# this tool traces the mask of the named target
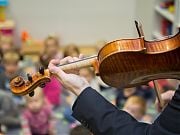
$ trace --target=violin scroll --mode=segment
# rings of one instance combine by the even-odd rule
[[[10,86],[12,93],[16,94],[14,95],[18,95],[22,96],[28,94],[30,95],[28,96],[33,96],[34,94],[34,89],[39,86],[42,87],[46,86],[45,85],[45,83],[50,82],[50,73],[48,69],[44,70],[42,67],[37,73],[31,76],[32,75],[28,74],[27,75],[28,80],[24,80],[21,76],[18,76],[11,80],[10,82]]]

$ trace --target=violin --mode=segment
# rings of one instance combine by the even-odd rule
[[[100,76],[103,81],[110,86],[118,88],[133,87],[139,85],[147,84],[150,81],[160,79],[180,79],[180,30],[176,35],[160,40],[146,41],[142,35],[137,38],[131,39],[122,39],[110,42],[105,45],[99,52],[97,56],[93,56],[89,57],[67,64],[59,65],[62,70],[67,71],[73,69],[82,68],[91,66],[94,67],[96,74]],[[16,77],[10,81],[10,87],[13,94],[20,95],[30,94],[32,97],[34,92],[33,92],[36,87],[41,86],[43,87],[46,83],[50,81],[50,76],[53,75],[48,69],[40,68],[36,74],[32,75],[28,75],[28,79],[26,80],[19,76]]]

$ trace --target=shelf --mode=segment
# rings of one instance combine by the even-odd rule
[[[173,14],[171,13],[166,9],[164,9],[158,6],[155,7],[156,12],[157,12],[165,18],[173,23],[175,19],[173,18],[175,18]]]

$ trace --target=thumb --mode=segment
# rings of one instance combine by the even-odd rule
[[[56,66],[60,64],[60,61],[58,59],[54,59],[50,61],[48,68],[51,73],[57,75],[59,78],[60,79],[62,80],[63,76],[64,78],[66,74],[60,67]]]

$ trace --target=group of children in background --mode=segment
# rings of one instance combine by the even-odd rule
[[[17,96],[12,95],[10,91],[9,81],[17,75],[25,76],[25,75],[23,64],[23,57],[20,53],[21,51],[14,48],[12,41],[5,38],[0,38],[1,63],[0,66],[0,119],[1,129],[4,134],[13,134],[13,131],[20,128],[23,135],[54,135],[58,134],[57,132],[56,117],[54,113],[57,108],[61,107],[62,101],[61,97],[65,94],[65,101],[67,104],[65,107],[63,114],[65,119],[69,122],[71,130],[69,134],[72,135],[92,135],[92,133],[82,126],[71,115],[71,109],[72,105],[76,98],[73,94],[65,90],[60,83],[55,77],[51,77],[51,82],[47,83],[44,88],[36,88],[35,95],[31,97],[27,95],[23,97]],[[152,111],[147,112],[148,108],[151,106],[155,99],[155,95],[152,87],[148,86],[144,86],[135,88],[128,88],[124,90],[119,89],[115,90],[112,88],[104,84],[100,79],[96,77],[92,68],[83,68],[79,70],[79,75],[85,77],[92,87],[104,96],[108,100],[119,108],[124,110],[131,114],[135,118],[140,121],[151,123],[153,120],[153,115]],[[48,36],[44,41],[44,49],[42,53],[39,57],[39,63],[34,63],[34,68],[38,72],[38,67],[42,66],[47,69],[48,64],[51,59],[61,59],[67,56],[78,57],[80,53],[79,48],[73,44],[66,46],[63,53],[58,50],[61,48],[58,38],[54,36]],[[162,84],[162,90],[166,88],[169,89],[175,89],[174,80],[170,83],[166,80],[163,81],[167,81],[164,87]],[[111,95],[104,93],[111,91]],[[110,99],[108,96],[114,97]]]

